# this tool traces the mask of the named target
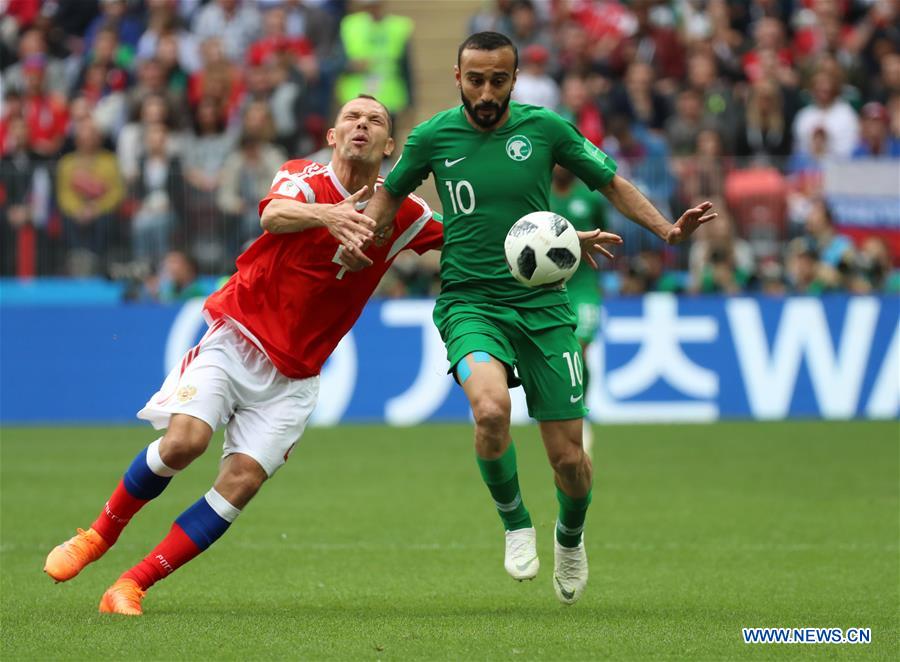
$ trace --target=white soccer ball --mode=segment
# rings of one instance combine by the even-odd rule
[[[521,218],[510,228],[504,243],[506,261],[513,276],[526,286],[552,288],[561,286],[568,281],[578,268],[581,257],[581,249],[576,230],[568,220],[557,214],[547,211],[539,211],[527,214]]]

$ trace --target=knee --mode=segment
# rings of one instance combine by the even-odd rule
[[[216,490],[234,506],[241,509],[255,496],[267,478],[266,473],[256,461],[239,453],[228,457],[215,484]]]
[[[159,450],[161,458],[166,465],[174,469],[182,469],[195,459],[204,453],[208,446],[212,432],[204,422],[203,427],[190,425],[170,427],[163,438]]]
[[[482,433],[492,437],[497,436],[505,436],[509,428],[510,416],[510,404],[508,398],[489,395],[477,397],[472,403],[472,410],[476,425]]]
[[[573,444],[568,444],[565,447],[554,452],[549,458],[552,467],[555,473],[568,479],[573,479],[581,473],[588,470],[586,464],[587,458],[580,446]]]

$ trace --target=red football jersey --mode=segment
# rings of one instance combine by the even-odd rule
[[[357,272],[347,271],[339,262],[340,243],[324,227],[318,227],[295,233],[273,234],[265,231],[236,261],[237,271],[225,285],[206,300],[205,309],[208,318],[229,317],[239,324],[247,337],[263,349],[280,372],[291,378],[305,378],[319,374],[325,361],[358,318],[367,301],[400,250],[411,249],[420,254],[442,245],[442,224],[434,219],[427,202],[411,194],[404,201],[394,219],[392,231],[384,241],[376,241],[365,251],[375,264]],[[338,203],[351,195],[341,184],[331,167],[304,160],[293,160],[284,164],[275,177],[269,194],[259,204],[260,215],[271,199],[290,199],[308,203]],[[357,203],[357,209],[362,210],[366,203]]]

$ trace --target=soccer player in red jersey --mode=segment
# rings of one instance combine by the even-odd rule
[[[145,590],[202,552],[223,534],[267,479],[286,461],[315,407],[322,365],[355,321],[397,253],[408,248],[420,253],[442,246],[442,227],[424,201],[412,194],[404,201],[388,230],[372,237],[373,221],[361,213],[379,182],[378,171],[383,158],[392,152],[391,120],[384,106],[373,97],[362,96],[343,105],[327,138],[335,153],[328,166],[304,160],[287,161],[276,175],[269,194],[259,205],[263,233],[237,260],[237,273],[206,301],[204,310],[210,327],[198,345],[189,351],[138,415],[166,433],[137,455],[92,526],[50,551],[44,569],[56,582],[69,580],[107,551],[139,508],[161,493],[173,477],[205,451],[216,428],[225,425],[224,459],[212,488],[177,518],[167,536],[141,561],[125,573],[102,595],[100,612],[140,615]],[[353,272],[360,248],[374,238],[364,255],[378,267]]]

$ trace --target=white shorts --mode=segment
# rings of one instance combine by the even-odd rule
[[[160,389],[136,415],[149,422],[157,429],[167,428],[172,414],[187,414],[204,421],[215,431],[221,425],[226,425],[223,457],[236,453],[248,455],[257,461],[270,477],[285,462],[304,429],[317,401],[319,376],[302,379],[291,379],[280,373],[264,353],[240,333],[232,322],[223,319],[213,323],[198,345],[187,352],[178,366],[171,371]]]

